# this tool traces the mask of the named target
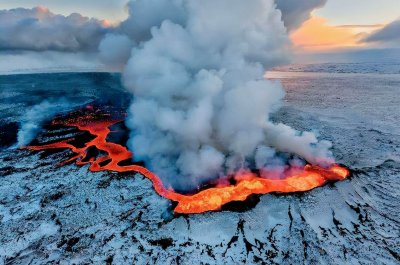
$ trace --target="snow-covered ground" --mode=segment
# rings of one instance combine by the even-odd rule
[[[138,175],[121,175],[110,172],[91,173],[86,168],[73,165],[57,167],[56,163],[67,156],[69,152],[40,153],[4,148],[0,151],[0,264],[105,264],[352,264],[400,264],[400,146],[399,103],[400,75],[356,74],[338,74],[314,75],[297,73],[293,75],[286,73],[280,77],[287,91],[284,107],[272,118],[302,130],[317,130],[321,138],[334,142],[334,152],[338,162],[345,164],[354,170],[354,175],[348,180],[325,186],[303,194],[261,196],[260,201],[254,208],[244,212],[217,212],[186,216],[171,216],[170,203],[156,194],[148,180]],[[43,83],[64,80],[64,89],[75,82],[82,94],[82,101],[104,89],[108,90],[117,77],[104,74],[80,75],[61,78],[41,77]],[[4,78],[0,84],[1,94],[9,96],[0,98],[3,131],[18,119],[27,103],[20,98],[29,97],[24,91],[6,89],[6,82]],[[30,82],[36,78],[30,75]]]
[[[274,71],[285,72],[298,72],[302,73],[306,72],[317,73],[345,73],[374,74],[400,74],[400,62],[393,61],[391,62],[365,62],[343,63],[330,63],[308,64],[293,64],[275,68]],[[397,59],[396,57],[392,59]]]

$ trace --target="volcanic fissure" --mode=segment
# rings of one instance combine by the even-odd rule
[[[339,165],[333,165],[328,168],[308,164],[303,167],[292,167],[286,170],[283,178],[268,178],[268,172],[263,172],[263,176],[246,169],[240,170],[233,175],[228,177],[234,182],[222,181],[215,186],[200,190],[192,194],[182,194],[174,191],[172,187],[167,187],[156,174],[143,166],[125,162],[132,160],[134,154],[124,146],[107,140],[108,135],[112,132],[109,128],[123,121],[123,114],[118,117],[109,113],[100,113],[89,106],[85,111],[79,111],[71,114],[66,118],[56,118],[51,124],[74,127],[83,132],[89,133],[94,136],[87,139],[86,143],[79,145],[75,144],[75,139],[71,138],[53,143],[35,146],[29,146],[24,148],[34,151],[54,149],[68,149],[75,153],[72,157],[60,163],[62,165],[73,162],[78,166],[89,165],[89,170],[93,172],[106,171],[140,173],[151,181],[156,192],[161,196],[177,203],[173,212],[183,214],[195,214],[220,210],[222,206],[232,202],[245,201],[250,195],[258,195],[276,192],[281,193],[288,193],[308,191],[321,186],[330,181],[337,181],[346,179],[350,173],[348,169]],[[98,157],[88,156],[89,152],[93,147],[100,151]]]

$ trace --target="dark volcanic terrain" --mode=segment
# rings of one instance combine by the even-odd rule
[[[71,102],[71,106],[80,107],[90,103],[126,107],[130,96],[120,87],[120,75],[97,74],[52,74],[9,76],[0,76],[0,264],[237,264],[400,264],[400,146],[399,103],[400,76],[396,74],[286,74],[281,76],[287,94],[284,106],[273,118],[297,129],[318,131],[321,138],[333,141],[336,161],[351,167],[353,174],[350,179],[321,187],[307,193],[286,195],[271,194],[262,196],[254,207],[243,212],[224,211],[185,216],[173,216],[169,201],[162,198],[153,191],[151,182],[139,175],[121,174],[110,172],[91,173],[86,166],[80,167],[73,164],[60,167],[56,164],[69,157],[70,151],[34,152],[13,148],[21,119],[28,108],[46,99],[64,97]],[[45,126],[35,141],[45,142],[76,134],[76,130],[63,128],[56,133]]]

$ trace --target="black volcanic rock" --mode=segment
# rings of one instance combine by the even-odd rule
[[[17,137],[19,126],[20,125],[16,122],[8,122],[0,120],[0,149],[9,147],[17,143]]]

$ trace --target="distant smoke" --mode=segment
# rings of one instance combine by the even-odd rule
[[[309,19],[312,11],[315,9],[323,7],[326,4],[327,0],[275,0],[277,7],[282,13],[282,18],[286,27],[290,31],[295,29],[302,25],[302,23]]]
[[[269,115],[280,107],[284,92],[280,83],[264,79],[264,74],[267,69],[287,62],[290,48],[287,31],[281,19],[281,14],[272,0],[254,0],[250,1],[234,0],[137,0],[129,2],[130,16],[119,28],[131,41],[133,48],[129,54],[125,51],[110,58],[120,62],[127,61],[123,75],[124,83],[134,96],[126,124],[131,130],[129,145],[137,160],[142,160],[166,182],[178,189],[193,189],[205,181],[216,178],[242,168],[255,167],[261,169],[276,166],[283,167],[286,163],[299,164],[299,156],[311,163],[326,165],[333,162],[329,141],[318,141],[312,132],[299,132],[283,124],[275,124],[269,120]],[[107,51],[104,47],[115,43],[125,48],[131,44],[122,36],[109,36],[102,43],[100,50]]]
[[[75,13],[68,16],[57,15],[51,12],[47,8],[41,7],[30,9],[19,8],[8,10],[0,10],[0,50],[18,50],[41,51],[66,51],[71,52],[96,50],[100,41],[110,29],[106,22],[95,19],[90,19],[79,14]]]
[[[45,122],[52,119],[55,115],[59,113],[67,110],[71,107],[68,101],[60,99],[56,101],[44,101],[30,108],[24,115],[21,119],[20,124],[20,129],[17,136],[18,143],[17,144],[18,147],[22,147],[27,145],[32,142],[40,131],[44,123]]]

